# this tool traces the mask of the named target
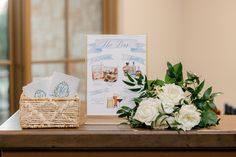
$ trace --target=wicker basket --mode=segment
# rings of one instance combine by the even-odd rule
[[[70,98],[29,98],[24,95],[22,95],[20,99],[20,124],[22,128],[67,128],[78,127],[79,125],[79,105],[80,107],[79,99],[78,97]]]

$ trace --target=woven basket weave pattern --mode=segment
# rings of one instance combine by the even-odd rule
[[[79,99],[78,97],[72,98],[54,98],[50,99],[46,98],[33,98],[33,99],[25,97],[26,96],[21,96],[20,103],[20,123],[22,128],[63,128],[78,127],[79,125]]]

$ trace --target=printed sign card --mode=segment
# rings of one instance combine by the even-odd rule
[[[146,35],[88,35],[87,38],[87,115],[116,115],[117,110],[124,105],[134,106],[132,99],[138,93],[134,93],[128,90],[126,85],[124,84],[122,80],[127,80],[127,73],[135,77],[146,73]]]

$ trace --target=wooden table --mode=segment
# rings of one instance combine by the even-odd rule
[[[176,156],[187,157],[195,157],[212,156],[216,157],[223,156],[228,157],[232,156],[236,157],[236,116],[221,116],[221,123],[219,126],[208,129],[196,130],[186,132],[182,132],[158,130],[132,129],[128,125],[108,124],[86,124],[76,129],[26,129],[22,130],[19,124],[19,118],[18,113],[16,113],[0,126],[0,141],[1,155],[4,157],[9,157],[16,156],[21,157],[35,156],[33,157],[44,156],[55,156],[59,157],[64,156],[69,156],[108,157],[118,156],[123,157],[139,157],[143,156],[147,157],[151,156],[172,157]]]

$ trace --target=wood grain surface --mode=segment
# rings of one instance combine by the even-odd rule
[[[50,150],[52,149],[57,150],[107,150],[111,149],[112,150],[116,149],[123,150],[137,150],[148,149],[152,150],[169,149],[198,149],[227,150],[236,150],[236,116],[221,116],[221,122],[219,126],[206,129],[197,129],[185,132],[180,132],[165,130],[134,129],[132,129],[128,125],[110,124],[84,124],[78,128],[70,129],[20,129],[18,113],[16,113],[0,127],[0,149],[5,150],[29,149]]]

